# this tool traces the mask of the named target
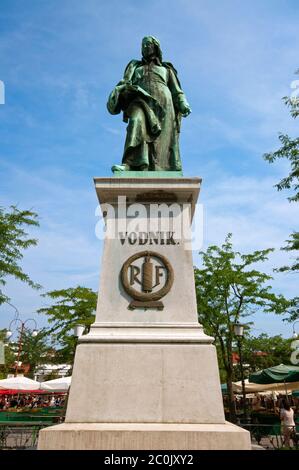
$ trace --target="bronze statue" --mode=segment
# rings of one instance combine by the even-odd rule
[[[142,60],[132,60],[126,67],[123,80],[120,81],[111,93],[108,100],[107,107],[111,114],[118,114],[123,111],[124,121],[128,122],[126,139],[123,157],[122,165],[116,165],[112,167],[113,172],[134,170],[147,171],[182,171],[179,149],[179,136],[181,120],[181,116],[188,116],[191,110],[179,83],[176,70],[171,63],[162,61],[162,54],[159,41],[150,35],[142,39]]]

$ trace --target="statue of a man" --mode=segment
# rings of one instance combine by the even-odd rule
[[[132,60],[126,67],[123,80],[120,81],[109,96],[107,107],[111,114],[117,114],[123,111],[124,115],[124,121],[128,123],[122,165],[116,165],[112,167],[113,172],[128,170],[153,171],[178,171],[182,170],[179,148],[179,137],[181,116],[188,116],[191,110],[179,83],[176,70],[171,63],[162,61],[162,54],[159,41],[150,35],[142,39],[142,60]]]

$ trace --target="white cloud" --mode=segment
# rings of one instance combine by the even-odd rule
[[[228,233],[233,233],[233,243],[235,250],[245,253],[249,253],[260,249],[275,248],[275,252],[269,255],[269,260],[260,264],[256,267],[274,277],[269,283],[277,294],[282,294],[289,298],[298,295],[298,278],[292,274],[273,273],[273,269],[290,263],[290,255],[280,250],[299,219],[298,205],[289,203],[281,193],[277,193],[273,186],[276,181],[272,178],[266,177],[255,178],[251,176],[236,176],[220,173],[213,167],[213,173],[207,173],[200,197],[200,202],[204,204],[204,249],[211,244],[221,245]],[[259,334],[259,329],[272,334],[280,332],[286,336],[290,334],[290,325],[282,321],[283,317],[274,315],[264,316],[261,312],[252,316],[255,323],[253,334]],[[200,257],[196,253],[194,258],[195,264],[200,265]]]
[[[294,3],[284,4],[253,1],[249,4],[227,0],[223,2],[195,0],[153,0],[140,7],[139,2],[128,0],[125,10],[119,0],[108,2],[69,0],[63,3],[54,0],[51,4],[37,4],[26,10],[4,8],[2,14],[8,25],[3,33],[0,46],[1,63],[7,94],[7,104],[1,108],[1,140],[3,205],[18,203],[23,207],[31,207],[41,215],[41,228],[35,232],[40,239],[40,245],[26,254],[24,264],[34,278],[50,289],[83,281],[96,289],[99,245],[94,236],[96,198],[90,180],[92,174],[106,174],[113,163],[120,162],[126,130],[120,116],[109,116],[105,106],[109,92],[121,77],[125,66],[130,59],[140,57],[140,40],[146,34],[155,34],[161,41],[164,59],[173,61],[193,110],[192,115],[183,122],[181,144],[185,173],[191,176],[199,173],[204,179],[201,199],[206,209],[206,243],[221,243],[228,232],[233,231],[236,248],[245,251],[273,246],[278,249],[295,227],[298,217],[296,206],[286,202],[286,193],[277,193],[273,186],[289,170],[286,161],[271,166],[261,160],[262,153],[278,147],[277,133],[281,131],[293,134],[298,130],[281,101],[282,96],[289,93],[294,70],[298,67],[298,26]],[[9,283],[9,292],[28,316],[40,303],[38,294],[13,281]],[[291,294],[296,292],[295,280],[285,275],[275,275],[275,289]],[[267,269],[284,264],[287,254],[278,250],[267,264]]]
[[[85,190],[79,185],[73,186],[66,173],[60,170],[52,169],[44,169],[40,171],[28,171],[13,164],[6,163],[4,167],[6,176],[14,189],[13,193],[6,194],[1,202],[5,207],[19,200],[19,209],[31,208],[40,215],[40,228],[31,229],[29,233],[33,237],[38,238],[38,245],[26,251],[22,263],[24,269],[34,281],[42,285],[44,291],[70,287],[79,284],[87,286],[97,290],[100,268],[100,259],[102,244],[96,237],[94,231],[97,220],[94,214],[96,202],[92,186]],[[11,278],[7,278],[7,286],[5,290],[21,313],[26,316],[31,315],[41,306],[43,301],[40,297],[40,292],[32,289]],[[1,306],[0,326],[5,327],[13,312],[6,306]],[[39,323],[44,324],[46,320],[38,316]],[[65,179],[67,184],[62,184]]]

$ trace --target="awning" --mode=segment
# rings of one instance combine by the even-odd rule
[[[67,392],[57,392],[42,390],[22,390],[4,389],[0,389],[0,396],[3,395],[10,395],[29,394],[38,394],[51,395],[53,394],[58,395],[62,395],[66,393]]]
[[[17,391],[20,390],[31,390],[29,391],[41,389],[40,388],[40,382],[35,381],[26,377],[21,376],[17,376],[17,377],[8,378],[6,379],[0,380],[0,389],[9,389]]]
[[[260,371],[253,373],[249,375],[249,382],[256,384],[269,384],[287,382],[299,382],[299,367],[297,366],[288,365],[280,364],[280,365],[264,369]]]
[[[68,377],[64,377],[57,379],[46,381],[41,383],[41,389],[49,391],[56,391],[67,392],[71,384],[72,377],[70,376]]]
[[[299,381],[290,383],[286,382],[270,384],[259,384],[249,383],[248,378],[243,382],[245,382],[245,393],[248,394],[253,393],[258,393],[271,394],[271,392],[283,393],[295,391],[292,396],[299,396]],[[232,386],[234,393],[238,394],[242,394],[243,390],[241,381],[237,382],[233,382]],[[223,395],[227,394],[227,386],[225,383],[221,384],[221,388]]]
[[[249,383],[247,379],[245,382],[245,393],[269,392],[279,392],[284,393],[299,389],[299,382],[287,382],[267,384],[261,384]],[[242,393],[242,382],[238,382],[233,384],[233,389],[235,393]]]

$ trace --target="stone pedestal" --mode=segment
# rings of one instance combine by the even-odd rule
[[[225,421],[215,348],[212,344],[213,338],[206,336],[197,320],[192,254],[189,243],[190,227],[200,187],[199,178],[147,178],[95,178],[96,191],[106,220],[107,232],[104,245],[101,279],[96,319],[88,335],[81,337],[76,352],[65,423],[42,430],[39,439],[38,449],[133,449],[137,450],[174,449],[250,449],[250,433]],[[132,216],[139,212],[138,226]],[[187,217],[181,225],[182,214]]]

